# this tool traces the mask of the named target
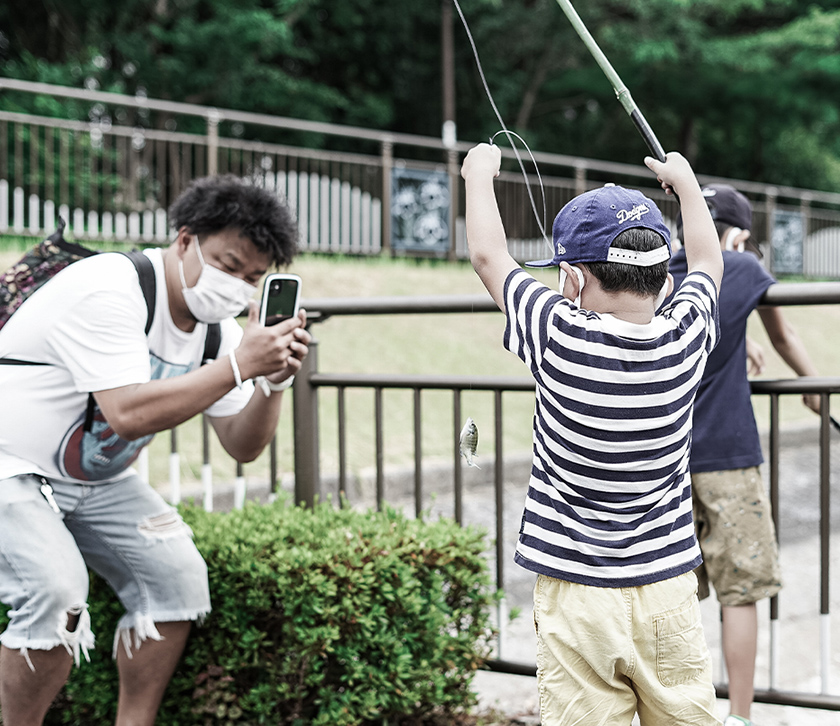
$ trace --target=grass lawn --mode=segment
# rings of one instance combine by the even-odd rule
[[[500,313],[479,313],[466,315],[337,316],[311,328],[318,342],[319,370],[327,372],[528,376],[520,361],[502,349],[503,318]],[[309,254],[300,256],[289,269],[303,278],[302,298],[410,295],[481,294],[485,291],[469,264],[425,260],[334,257]],[[830,333],[840,326],[840,306],[790,307],[784,312],[801,337],[822,375],[839,375],[840,341]],[[413,461],[413,392],[387,389],[383,393],[385,463],[389,466],[410,466]],[[375,466],[374,392],[348,389],[346,396],[349,468],[357,473]],[[453,427],[451,393],[431,391],[423,394],[423,454],[431,458],[451,459]],[[532,394],[510,393],[503,396],[505,427],[503,445],[505,453],[526,453],[531,446],[530,419],[533,407]],[[462,412],[476,421],[480,430],[479,461],[492,461],[493,393],[466,391],[462,397]],[[321,392],[320,411],[322,472],[326,474],[337,470],[337,396],[328,389]],[[178,427],[182,480],[186,483],[200,479],[201,455],[200,426],[197,420]],[[163,433],[150,446],[150,477],[154,485],[167,489],[170,437]],[[769,366],[763,378],[790,378],[790,372],[771,347],[757,315],[752,316],[749,334],[764,346]],[[292,472],[292,428],[289,396],[278,429],[280,471]],[[816,417],[802,405],[797,396],[782,398],[781,413],[784,425],[816,424]],[[30,239],[0,238],[0,269],[6,269],[31,243]],[[211,456],[216,478],[229,481],[235,476],[235,465],[214,440]],[[258,461],[245,467],[247,479],[266,480],[269,460],[266,453]],[[769,423],[769,405],[765,397],[755,397],[754,404],[760,427]],[[538,276],[550,285],[556,278],[556,271],[537,271]]]

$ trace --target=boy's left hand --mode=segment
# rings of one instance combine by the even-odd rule
[[[468,153],[462,165],[461,173],[462,179],[467,180],[470,176],[489,174],[492,178],[499,175],[501,156],[501,150],[498,146],[485,143],[481,143],[471,149]]]
[[[649,156],[645,157],[644,162],[656,175],[663,189],[668,195],[679,194],[691,187],[699,188],[699,184],[688,161],[679,152],[668,152],[664,163]]]

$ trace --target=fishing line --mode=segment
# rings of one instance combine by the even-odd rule
[[[458,0],[452,0],[461,20],[471,47],[479,74],[486,94],[497,119],[501,127],[500,131],[496,132],[490,139],[491,146],[498,134],[503,133],[507,136],[525,180],[527,192],[538,227],[547,245],[553,250],[553,246],[546,233],[547,206],[544,187],[537,163],[529,147],[522,137],[507,128],[492,96],[480,61],[478,51],[468,24]],[[542,221],[539,216],[524,164],[512,137],[520,140],[525,147],[534,165],[541,192],[543,212]]]

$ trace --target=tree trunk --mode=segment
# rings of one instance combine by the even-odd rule
[[[537,97],[551,67],[554,59],[553,47],[550,44],[543,53],[540,58],[523,95],[522,101],[515,122],[515,128],[521,131],[527,129]]]
[[[680,134],[680,148],[684,149],[684,154],[691,164],[694,165],[698,152],[698,146],[695,119],[692,117],[684,117],[681,125]]]

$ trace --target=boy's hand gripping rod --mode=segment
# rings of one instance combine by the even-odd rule
[[[556,0],[610,82],[619,101],[638,129],[653,156],[664,163],[666,159],[664,150],[644,117],[633,100],[628,90],[588,30],[571,4],[570,0]]]

